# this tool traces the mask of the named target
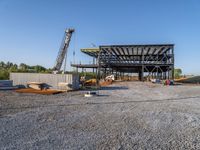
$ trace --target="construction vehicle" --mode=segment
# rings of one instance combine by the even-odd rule
[[[69,45],[72,35],[72,34],[75,30],[71,28],[67,29],[66,28],[65,32],[59,51],[56,61],[55,66],[53,68],[53,73],[57,73],[62,70],[61,69],[64,59],[65,60],[65,64],[66,66],[67,53]],[[64,67],[64,72],[65,70],[65,65]]]

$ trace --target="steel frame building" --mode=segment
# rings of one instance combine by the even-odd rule
[[[144,81],[144,76],[145,78],[168,79],[174,79],[174,44],[153,44],[151,45],[105,45],[98,48],[82,49],[81,51],[86,54],[96,59],[96,64],[92,64],[82,65],[72,64],[72,66],[79,68],[96,68],[98,77],[100,79],[110,74],[115,74],[117,77],[125,73],[138,73],[139,79],[140,81]]]

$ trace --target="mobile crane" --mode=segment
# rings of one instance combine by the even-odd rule
[[[55,65],[53,68],[53,72],[56,73],[60,71],[61,71],[61,68],[64,60],[64,58],[66,62],[68,49],[70,42],[73,32],[75,32],[75,30],[71,28],[68,29],[66,29],[64,35],[60,48],[58,54]]]

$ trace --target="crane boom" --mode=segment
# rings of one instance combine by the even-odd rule
[[[69,45],[72,35],[72,34],[75,30],[70,28],[66,30],[65,31],[65,32],[62,43],[61,42],[61,46],[59,50],[58,57],[57,55],[56,63],[53,69],[55,71],[60,71],[64,60],[66,56],[67,59],[67,52]]]

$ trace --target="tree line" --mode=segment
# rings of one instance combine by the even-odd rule
[[[7,61],[9,62],[5,62],[1,61],[0,64],[0,80],[4,80],[9,79],[9,73],[12,72],[20,72],[35,73],[51,73],[52,71],[52,69],[48,68],[50,69],[48,69],[44,67],[39,65],[31,66],[24,63],[22,63],[18,65],[14,63]]]
[[[37,73],[52,73],[53,70],[50,68],[48,68],[48,69],[44,67],[39,65],[31,66],[28,65],[24,63],[22,63],[18,65],[14,63],[7,61],[9,62],[5,62],[1,61],[0,64],[0,80],[4,80],[9,79],[9,76],[10,72],[16,72]],[[179,78],[182,77],[182,70],[178,68],[177,67],[174,71],[174,74],[175,78]],[[90,76],[95,77],[95,75],[93,74],[88,73]],[[82,75],[81,72],[80,75]]]

